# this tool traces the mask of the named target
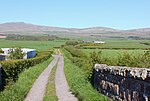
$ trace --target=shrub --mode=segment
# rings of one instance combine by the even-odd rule
[[[86,78],[85,71],[79,67],[74,65],[66,56],[65,58],[65,65],[64,69],[67,80],[71,90],[78,98],[79,101],[106,101],[106,97],[100,94],[95,90],[94,89],[90,83]],[[68,55],[67,51],[63,50],[63,52],[66,54],[64,55]]]
[[[105,58],[101,56],[101,51],[100,53],[96,53],[96,52],[91,53],[90,57],[91,61],[93,63],[93,67],[95,63],[96,65],[96,63],[103,64],[112,65],[117,66],[115,65],[119,66],[123,66],[134,67],[146,68],[150,68],[150,51],[146,51],[144,54],[140,54],[135,56],[136,55],[132,55],[127,52],[125,52],[121,55],[116,58]]]
[[[2,63],[2,67],[6,75],[6,83],[7,85],[9,81],[14,81],[18,78],[18,74],[20,74],[23,70],[35,65],[36,64],[37,64],[46,60],[51,56],[51,52],[50,51],[46,51],[41,53],[39,54],[41,55],[36,56],[38,57],[27,59],[16,60],[12,60],[4,61],[0,62],[1,65]]]
[[[28,69],[27,69],[21,73],[20,74],[18,79],[15,84],[10,86],[10,87],[5,89],[4,91],[0,92],[0,101],[23,101],[25,97],[31,88],[33,84],[35,81],[45,68],[47,68],[47,67],[52,60],[54,58],[51,58],[47,60],[42,63],[36,65]]]
[[[21,48],[18,47],[14,49],[11,49],[10,56],[9,54],[8,58],[13,60],[18,59],[24,59],[22,58],[26,55],[25,54],[24,52],[23,54]]]
[[[5,52],[1,49],[0,48],[0,53],[4,53]]]
[[[91,79],[93,72],[93,66],[90,60],[83,52],[78,49],[76,49],[73,47],[68,46],[66,47],[65,48],[64,52],[66,49],[67,54],[66,55],[73,63],[83,70],[85,74],[87,79]]]
[[[77,49],[72,46],[66,46],[65,49],[69,52],[70,52],[73,57],[86,58],[87,57],[81,50]]]
[[[79,42],[75,40],[70,40],[66,42],[66,45],[73,45],[73,46],[78,44]]]

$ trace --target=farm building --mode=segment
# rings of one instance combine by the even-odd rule
[[[21,49],[23,54],[24,52],[25,54],[25,55],[23,59],[25,59],[32,58],[36,56],[36,49],[35,49],[21,48],[23,49]],[[14,50],[14,48],[6,48],[1,48],[3,52],[4,53],[0,54],[0,60],[7,60],[7,56],[9,56],[10,52],[11,54],[12,49]]]
[[[1,49],[4,53],[6,55],[10,54],[12,48],[1,48]]]
[[[83,43],[92,43],[92,41],[83,40]]]
[[[24,48],[23,47],[22,52],[25,53],[24,59],[32,58],[36,56],[36,49],[32,49]]]
[[[3,54],[0,54],[0,61],[6,60],[7,55]]]
[[[96,44],[104,44],[106,42],[102,41],[92,41]]]

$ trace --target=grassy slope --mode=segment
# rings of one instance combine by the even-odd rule
[[[2,92],[0,94],[0,101],[22,101],[32,86],[37,77],[41,74],[41,73],[49,64],[52,60],[53,59],[51,56],[51,58],[46,61],[45,61],[42,63],[36,65],[30,68],[25,70],[25,71],[20,74],[19,78],[15,84],[11,87],[10,86],[8,90],[7,88]]]
[[[14,41],[10,40],[0,39],[0,48],[4,48],[7,47],[5,48],[10,47],[20,47],[33,48],[37,49],[39,51],[44,51],[49,49],[50,48],[51,48],[62,45],[66,42],[63,40],[48,41]]]
[[[105,97],[98,93],[92,86],[88,80],[86,80],[83,72],[80,68],[76,66],[65,56],[64,55],[65,61],[65,67],[64,69],[67,80],[71,90],[74,94],[78,97],[79,101],[105,101]],[[63,52],[65,52],[64,50]]]

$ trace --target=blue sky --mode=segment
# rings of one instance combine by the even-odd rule
[[[36,24],[41,25],[54,26],[61,27],[78,28],[95,27],[99,26],[104,27],[109,27],[119,29],[129,29],[150,27],[150,0],[0,0],[0,23],[11,22],[23,22]]]

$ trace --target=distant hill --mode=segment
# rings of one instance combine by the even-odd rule
[[[94,33],[101,32],[109,32],[107,31],[113,32],[117,31],[117,30],[110,28],[101,27],[85,28],[81,29],[73,28],[67,28],[55,27],[45,26],[30,24],[22,22],[9,22],[11,23],[6,23],[0,24],[0,29],[1,33],[3,30],[3,32],[14,31],[55,31],[62,32],[60,31],[64,32],[68,32],[79,33],[89,33],[96,32]]]
[[[4,34],[2,35],[9,34],[71,34],[82,35],[80,36],[85,35],[98,35],[112,37],[125,36],[123,37],[132,36],[150,36],[150,28],[133,29],[131,30],[121,30],[109,28],[103,27],[99,27],[83,28],[82,29],[76,28],[65,28],[57,27],[45,26],[37,25],[21,22],[9,22],[11,23],[6,23],[0,24],[0,34]]]

